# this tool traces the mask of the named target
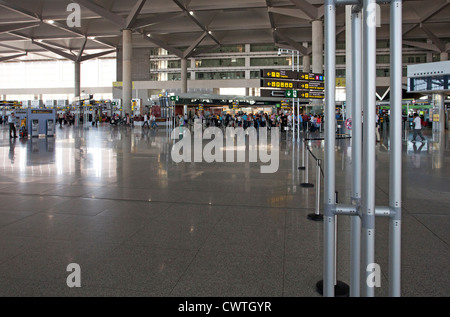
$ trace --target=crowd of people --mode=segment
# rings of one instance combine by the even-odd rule
[[[293,112],[277,113],[270,114],[261,112],[256,114],[244,112],[240,112],[235,114],[213,114],[204,116],[202,113],[197,113],[189,115],[178,115],[176,119],[177,126],[192,126],[195,121],[200,119],[205,127],[215,126],[220,128],[233,127],[242,127],[245,129],[252,127],[258,128],[263,127],[268,127],[269,129],[273,127],[278,127],[282,130],[287,130],[293,127],[294,123],[299,125],[303,131],[309,131],[314,132],[320,129],[323,122],[323,115],[303,114],[298,116],[291,113]]]

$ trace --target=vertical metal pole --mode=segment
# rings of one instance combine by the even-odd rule
[[[292,141],[295,142],[296,133],[295,132],[295,98],[293,98],[292,101]]]
[[[390,207],[394,212],[394,216],[390,218],[389,233],[389,296],[395,297],[399,297],[401,292],[400,286],[401,274],[401,217],[402,165],[402,0],[391,0],[390,22],[391,72],[391,108],[390,131],[390,142],[391,146],[390,153],[390,184],[389,203]]]
[[[321,172],[320,168],[321,164],[321,160],[319,158],[316,163],[316,197],[315,210],[315,214],[318,216],[320,213],[320,198],[321,180]]]
[[[300,102],[298,98],[297,100],[297,118],[296,116],[297,122],[297,142],[301,141],[300,140],[300,119],[299,121],[300,113],[299,111],[300,107]]]
[[[361,70],[362,64],[362,54],[361,13],[361,8],[358,6],[353,6],[352,11],[352,96],[352,164],[353,168],[352,191],[352,202],[356,205],[360,205],[361,195],[361,173],[362,151],[362,97],[361,90],[362,74]],[[361,218],[355,215],[351,220],[350,275],[350,297],[360,297],[360,284],[361,232]]]
[[[335,241],[335,219],[334,215],[335,201],[335,131],[336,127],[335,116],[335,93],[336,77],[335,73],[336,65],[336,9],[334,0],[325,0],[325,6],[324,10],[325,20],[325,118],[326,122],[325,133],[325,163],[324,206],[324,257],[323,280],[323,295],[326,297],[334,297],[335,293],[334,275],[335,269],[334,257]]]
[[[375,0],[363,0],[363,34],[364,38],[363,49],[363,67],[364,71],[363,82],[364,114],[363,134],[364,142],[363,169],[362,197],[361,201],[363,250],[362,259],[364,275],[363,288],[363,296],[370,297],[374,296],[374,288],[366,282],[370,272],[366,272],[369,265],[375,263],[375,172],[376,160],[375,153],[376,137],[375,133],[376,97],[376,23],[377,5]]]
[[[305,171],[304,176],[304,183],[307,184],[309,183],[309,153],[304,154],[306,155]],[[305,143],[305,152],[307,149],[307,147]]]
[[[305,156],[306,146],[306,142],[305,144],[306,140],[304,139],[300,142],[302,142],[302,166],[298,169],[302,169],[302,170],[306,168],[305,165]]]

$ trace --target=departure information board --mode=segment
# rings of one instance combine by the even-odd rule
[[[325,86],[323,74],[309,73],[299,72],[286,70],[262,69],[260,72],[261,81],[259,85],[263,88],[273,88],[287,91],[283,96],[290,98],[296,98],[295,95],[299,98],[314,99],[324,99],[324,92]],[[283,93],[278,94],[272,91],[269,93],[273,96],[283,95]]]

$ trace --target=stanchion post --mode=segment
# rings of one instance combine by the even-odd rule
[[[305,159],[306,143],[305,143],[306,141],[304,137],[302,141],[301,139],[302,145],[302,166],[298,167],[299,170],[304,170],[306,169],[305,164]]]
[[[310,220],[317,221],[323,221],[323,215],[320,215],[320,203],[321,195],[320,197],[321,182],[320,177],[321,179],[321,160],[317,158],[316,163],[316,190],[315,209],[315,213],[310,214],[306,217]]]
[[[309,183],[309,156],[307,152],[306,155],[306,159],[305,157],[306,163],[305,167],[304,182],[300,184],[301,187],[306,188],[311,188],[315,186],[311,183]]]

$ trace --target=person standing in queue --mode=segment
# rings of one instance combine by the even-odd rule
[[[17,138],[16,134],[15,121],[15,113],[13,112],[12,111],[9,117],[8,115],[9,130],[10,138]],[[13,136],[12,134],[13,132]]]
[[[58,117],[60,126],[60,128],[62,128],[63,116],[63,115],[61,112]]]

